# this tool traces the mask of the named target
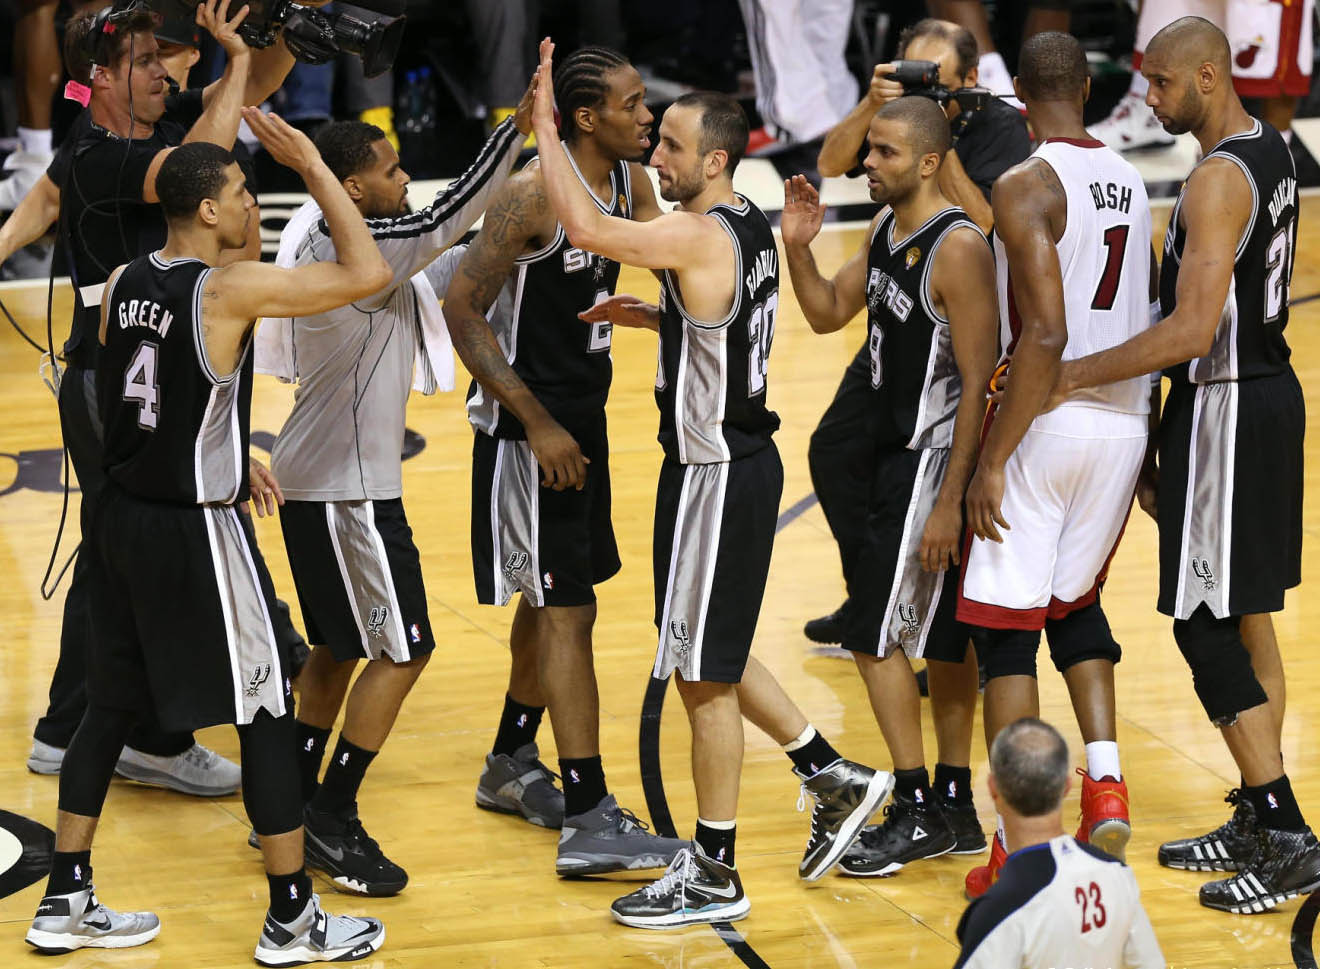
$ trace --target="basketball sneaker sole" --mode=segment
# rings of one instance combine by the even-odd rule
[[[1122,862],[1126,862],[1126,847],[1131,837],[1131,826],[1129,822],[1118,819],[1111,819],[1097,823],[1092,829],[1089,840],[1090,844]]]
[[[611,908],[611,914],[619,923],[632,927],[659,930],[671,930],[693,925],[738,921],[746,918],[750,911],[750,901],[745,896],[736,902],[727,904],[708,905],[699,910],[678,912],[650,918],[642,917],[621,916]]]

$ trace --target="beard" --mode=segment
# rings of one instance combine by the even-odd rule
[[[667,187],[662,184],[661,195],[664,200],[670,202],[685,203],[696,197],[705,187],[705,183],[697,170],[681,176],[675,173]]]

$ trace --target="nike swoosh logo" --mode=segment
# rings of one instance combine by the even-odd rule
[[[342,862],[344,855],[344,850],[341,848],[332,848],[320,840],[313,837],[309,838],[319,852],[325,855],[334,861],[338,862]]]
[[[89,927],[101,931],[108,931],[112,929],[112,924],[108,918],[99,923],[87,921],[84,924]]]
[[[703,887],[702,891],[707,894],[716,897],[733,899],[737,893],[737,888],[731,881],[726,887],[717,889],[713,887]]]

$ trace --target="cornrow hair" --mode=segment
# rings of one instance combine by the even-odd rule
[[[562,62],[555,71],[553,81],[555,99],[560,115],[560,136],[567,140],[573,140],[578,131],[575,118],[577,109],[599,107],[604,101],[609,88],[604,76],[611,71],[628,65],[627,57],[609,48],[590,46],[577,50]]]

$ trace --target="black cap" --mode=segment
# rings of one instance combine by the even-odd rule
[[[158,42],[175,44],[192,47],[198,47],[200,42],[199,29],[194,20],[185,16],[164,16],[153,32]]]

